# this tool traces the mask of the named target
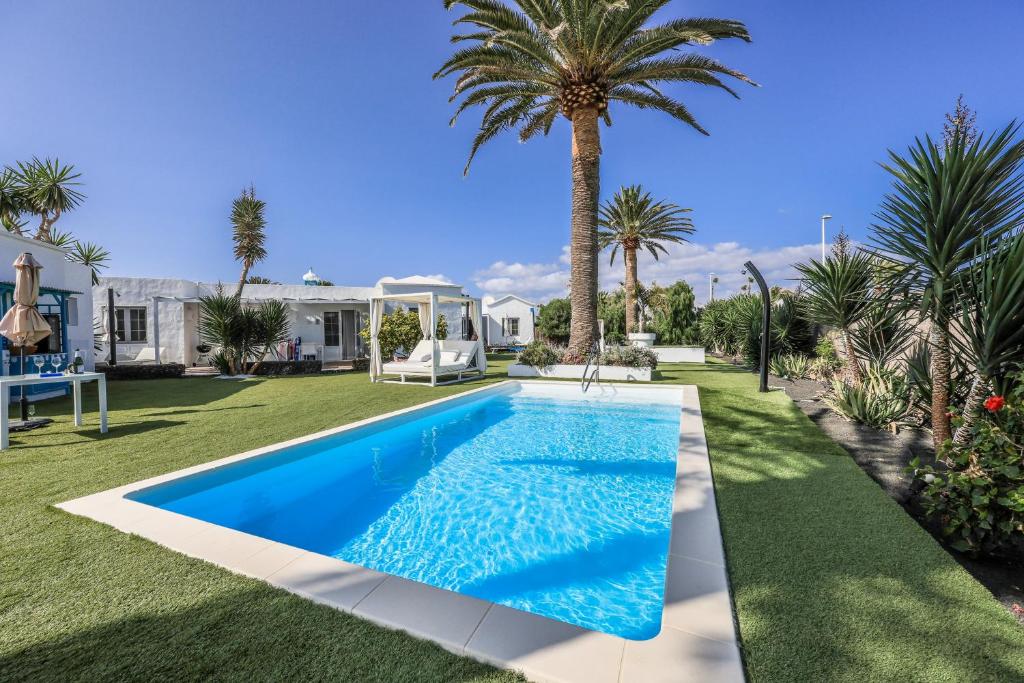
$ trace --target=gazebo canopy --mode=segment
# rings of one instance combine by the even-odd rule
[[[430,386],[438,385],[437,371],[440,348],[436,337],[438,314],[438,306],[442,304],[469,304],[469,317],[477,337],[475,349],[475,368],[481,375],[486,369],[486,358],[485,351],[479,332],[482,326],[482,303],[480,299],[465,295],[441,294],[434,292],[412,292],[374,296],[370,301],[370,377],[373,382],[382,381],[383,363],[378,335],[384,312],[384,302],[397,302],[417,305],[423,339],[432,340],[432,358],[430,378]]]

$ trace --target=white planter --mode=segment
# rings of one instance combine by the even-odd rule
[[[656,333],[631,333],[627,335],[627,339],[635,346],[642,347],[653,347],[656,339]]]
[[[574,365],[558,364],[545,367],[536,367],[518,364],[509,365],[508,372],[508,377],[538,377],[582,380],[586,365]],[[651,381],[651,369],[601,365],[599,374],[601,381]],[[594,366],[590,366],[591,372]]]
[[[657,355],[660,363],[705,363],[705,347],[655,347],[651,350]]]

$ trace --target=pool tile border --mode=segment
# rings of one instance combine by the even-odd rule
[[[744,678],[718,518],[712,474],[696,385],[644,386],[644,391],[682,391],[682,409],[662,631],[649,641],[630,641],[380,572],[126,499],[126,494],[164,482],[323,437],[516,382],[536,386],[574,385],[578,383],[512,380],[461,393],[322,432],[199,465],[58,504],[65,511],[98,521],[240,574],[259,579],[303,597],[434,642],[455,653],[522,672],[531,680],[556,683],[621,683],[669,681],[744,682]],[[618,387],[636,390],[637,385],[605,384],[601,391],[616,392]]]

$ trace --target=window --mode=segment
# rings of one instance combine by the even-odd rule
[[[519,318],[506,318],[505,323],[506,330],[505,332],[506,336],[510,336],[514,337],[519,335]]]
[[[36,343],[36,354],[60,353],[63,352],[62,346],[61,327],[61,323],[60,316],[55,313],[44,313],[43,316],[52,331],[49,335]]]
[[[66,299],[67,319],[67,324],[70,326],[77,327],[79,323],[78,310],[78,301],[76,297],[70,297]]]
[[[335,311],[329,311],[324,313],[323,319],[324,327],[324,342],[325,346],[336,347],[340,346],[340,337],[339,314]]]
[[[145,307],[117,307],[115,311],[116,333],[118,341],[132,343],[143,342],[147,341],[147,325],[146,316],[147,312]]]

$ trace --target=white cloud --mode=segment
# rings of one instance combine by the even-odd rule
[[[716,289],[716,297],[724,297],[737,292],[748,280],[740,271],[748,259],[756,265],[770,285],[793,286],[796,273],[791,264],[806,261],[820,253],[820,244],[810,244],[763,249],[752,249],[733,241],[709,245],[694,243],[669,246],[669,253],[656,261],[645,252],[639,256],[639,270],[641,281],[668,284],[680,279],[687,281],[694,289],[699,304],[707,300],[709,273],[715,273],[719,279]],[[473,275],[474,285],[485,294],[496,297],[512,293],[543,302],[566,293],[569,280],[569,249],[566,245],[556,261],[541,263],[508,263],[500,260]],[[601,255],[600,285],[602,289],[616,288],[624,278],[621,255],[611,267],[606,252]]]

